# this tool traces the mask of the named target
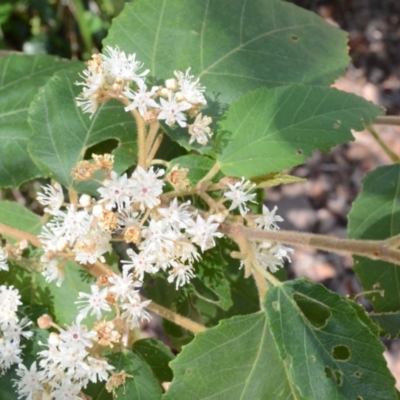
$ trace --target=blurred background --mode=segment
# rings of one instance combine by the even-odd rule
[[[281,228],[345,237],[348,212],[361,187],[361,182],[366,173],[382,165],[390,164],[391,160],[376,142],[368,131],[354,133],[356,141],[348,144],[335,147],[329,155],[315,152],[305,165],[286,172],[306,179],[306,183],[297,183],[269,189],[266,194],[266,202],[268,206],[278,205],[279,213],[285,220]],[[349,51],[352,60],[344,76],[336,81],[334,86],[342,90],[352,92],[384,107],[389,115],[400,115],[400,0],[290,0],[295,4],[316,13],[329,23],[349,33]],[[14,1],[0,1],[0,50],[5,54],[9,51],[20,51],[30,54],[45,53],[67,58],[87,60],[93,51],[101,50],[101,41],[106,35],[112,19],[120,13],[126,1],[120,0],[18,0]],[[362,290],[351,268],[353,261],[351,256],[343,256],[305,249],[296,249],[291,264],[287,265],[288,277],[304,276],[313,281],[321,282],[331,289],[345,295],[354,295]],[[400,154],[400,126],[376,126],[374,127],[395,153]],[[389,349],[386,355],[390,367],[400,383],[400,341],[386,342]],[[25,205],[28,192],[38,190],[28,183],[17,190],[7,190],[2,192],[2,198],[11,198]]]

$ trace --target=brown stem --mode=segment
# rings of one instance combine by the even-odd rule
[[[380,116],[382,117],[378,117],[373,123],[373,124],[390,125],[400,125],[400,117],[398,116]]]
[[[157,136],[157,135],[160,125],[158,121],[158,120],[155,121],[150,123],[150,125],[145,147],[146,151],[146,157],[149,157],[149,155],[153,146],[153,144]]]
[[[262,231],[255,229],[244,227],[238,224],[224,223],[220,225],[220,231],[232,237],[233,238],[238,235],[243,235],[247,240],[264,241],[274,241],[291,245],[314,248],[326,251],[340,253],[357,255],[367,257],[374,260],[380,260],[396,264],[400,264],[400,250],[390,248],[387,240],[383,241],[348,239],[344,239],[314,234],[304,233],[289,231]]]
[[[158,304],[152,301],[146,308],[152,311],[156,314],[194,333],[197,333],[205,331],[208,328],[176,313],[166,308],[165,308]],[[147,299],[141,295],[142,301],[147,300]]]
[[[161,134],[157,136],[157,137],[154,141],[154,142],[146,159],[146,167],[151,163],[155,156],[161,144],[163,139],[163,135]]]

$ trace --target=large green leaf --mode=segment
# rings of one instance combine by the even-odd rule
[[[17,187],[24,182],[40,175],[40,172],[31,159],[27,151],[28,140],[31,134],[31,130],[27,122],[29,105],[37,93],[39,88],[44,85],[54,72],[63,69],[68,68],[79,63],[66,62],[52,56],[42,55],[31,56],[23,55],[11,55],[0,60],[0,135],[1,142],[0,149],[0,187]]]
[[[328,290],[321,285],[301,280],[295,280],[274,287],[267,292],[265,303],[272,333],[282,359],[288,361],[291,378],[304,397],[317,400],[350,399],[359,400],[396,399],[395,382],[388,369],[383,355],[384,347],[374,333],[370,329],[372,322],[359,317],[359,313],[363,312],[361,307]]]
[[[249,315],[233,317],[227,320],[222,320],[219,325],[204,332],[196,335],[195,339],[188,345],[182,351],[170,365],[174,373],[174,379],[170,388],[164,396],[165,400],[210,399],[220,400],[251,399],[265,399],[269,400],[282,399],[300,400],[301,398],[288,378],[287,363],[280,360],[267,320],[267,315],[263,312]]]
[[[363,124],[371,121],[382,112],[380,108],[361,98],[332,88],[316,87],[310,87],[302,85],[293,85],[271,89],[262,88],[244,96],[232,104],[226,114],[226,118],[221,123],[220,134],[230,133],[230,140],[218,157],[222,170],[226,175],[250,178],[280,171],[302,163],[306,157],[311,155],[313,150],[319,149],[326,152],[335,145],[353,140],[350,129],[363,130]]]
[[[126,380],[124,385],[121,386],[116,389],[115,393],[118,400],[157,400],[161,399],[161,387],[153,374],[151,369],[148,364],[141,359],[138,355],[126,350],[112,355],[109,359],[109,363],[115,367],[117,372],[124,370],[126,374],[131,375]]]
[[[395,339],[399,338],[400,334],[400,312],[388,312],[386,313],[377,313],[379,314],[374,313],[370,314],[370,318],[380,327],[380,335],[383,337],[388,337],[391,339]]]
[[[400,233],[400,164],[381,167],[369,173],[363,181],[362,190],[357,199],[353,204],[349,217],[349,227],[348,234],[349,238],[380,240],[385,239]],[[372,260],[360,257],[355,257],[355,265],[354,269],[358,276],[363,287],[368,292],[364,295],[373,305],[377,312],[395,312],[400,310],[400,266],[386,262]]]
[[[190,154],[175,158],[170,162],[167,171],[169,173],[174,166],[179,166],[179,168],[183,168],[188,169],[187,178],[192,186],[193,185],[197,184],[210,170],[214,165],[215,161],[208,157],[200,155]]]
[[[154,376],[161,382],[167,382],[171,381],[173,376],[170,367],[168,366],[169,362],[173,360],[174,356],[171,352],[169,348],[163,343],[153,338],[148,338],[135,341],[131,350],[135,353],[145,362],[151,367]]]
[[[34,133],[30,139],[28,147],[30,154],[45,176],[50,176],[65,186],[70,188],[74,185],[71,174],[71,170],[84,156],[87,149],[94,145],[112,138],[120,141],[120,146],[114,151],[116,163],[115,169],[120,172],[136,163],[136,144],[135,123],[130,113],[125,112],[122,104],[112,101],[103,104],[91,119],[76,106],[75,99],[81,89],[74,84],[78,77],[79,69],[68,71],[61,71],[53,76],[43,88],[31,105],[29,112],[29,121]]]
[[[329,85],[342,74],[349,60],[347,53],[346,37],[345,33],[329,25],[313,13],[279,0],[203,0],[137,0],[132,4],[127,4],[119,16],[115,18],[104,44],[113,46],[117,45],[126,52],[135,53],[156,78],[163,79],[173,77],[173,70],[185,70],[191,66],[191,73],[201,77],[201,82],[208,88],[208,94],[215,93],[220,94],[219,101],[229,102],[249,91],[261,86],[274,87],[297,82],[324,85]]]

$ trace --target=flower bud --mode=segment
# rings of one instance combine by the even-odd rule
[[[89,195],[85,194],[84,194],[80,196],[79,200],[79,204],[84,207],[86,207],[90,206],[91,202],[91,197]]]
[[[49,329],[52,325],[53,321],[51,317],[49,315],[45,314],[43,315],[37,319],[37,323],[40,328],[43,329]]]
[[[178,87],[178,85],[177,81],[173,78],[165,80],[165,84],[166,88],[172,91],[176,91]]]

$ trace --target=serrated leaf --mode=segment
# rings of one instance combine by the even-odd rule
[[[353,140],[350,129],[363,130],[363,124],[374,120],[382,111],[379,107],[357,96],[331,88],[317,87],[310,87],[302,85],[292,85],[271,89],[262,88],[244,96],[232,104],[221,124],[221,130],[225,135],[226,131],[230,132],[230,140],[217,158],[221,165],[221,169],[226,175],[239,177],[252,178],[283,170],[300,164],[317,149],[327,152],[333,146]]]
[[[380,328],[380,335],[383,337],[388,337],[391,339],[396,339],[400,337],[400,312],[389,312],[385,313],[372,313],[368,315]]]
[[[189,154],[173,159],[170,163],[167,172],[170,172],[174,166],[178,165],[180,168],[184,168],[188,169],[187,177],[191,185],[197,184],[210,170],[215,164],[215,160],[208,157],[199,155]]]
[[[173,377],[172,371],[168,365],[175,357],[167,346],[163,343],[153,338],[145,339],[138,340],[133,344],[132,351],[138,355],[141,359],[149,365],[155,377],[161,382],[170,382]]]
[[[250,315],[234,317],[227,320],[222,320],[218,326],[196,335],[194,340],[188,345],[184,347],[182,352],[170,364],[174,374],[174,381],[162,399],[169,400],[204,399],[208,398],[225,400],[246,399],[301,399],[295,388],[288,379],[285,365],[280,359],[270,332],[265,312]]]
[[[389,166],[383,166],[367,174],[362,183],[362,191],[352,206],[349,216],[348,238],[382,240],[400,234],[400,203],[398,194],[400,189],[400,165],[396,164]],[[376,312],[395,312],[400,310],[400,265],[359,257],[355,257],[354,269],[366,293],[365,297],[373,304]]]
[[[245,1],[215,0],[200,1],[195,0],[137,0],[132,4],[127,4],[119,16],[113,20],[111,28],[104,44],[113,46],[117,45],[126,52],[135,53],[157,79],[165,79],[173,77],[173,71],[178,69],[183,71],[190,67],[192,74],[201,78],[201,83],[207,87],[209,92],[219,93],[221,102],[229,102],[249,91],[261,86],[274,87],[297,82],[312,84],[329,85],[342,74],[349,60],[347,53],[346,37],[345,33],[331,26],[311,12],[298,8],[292,4],[276,0]]]
[[[67,62],[53,56],[41,55],[30,56],[24,55],[11,55],[0,60],[0,135],[1,139],[0,154],[0,187],[17,187],[24,182],[36,177],[40,176],[40,171],[31,159],[27,151],[28,140],[31,134],[31,130],[27,121],[29,105],[37,93],[39,88],[44,85],[54,72],[63,69],[68,68],[78,63]]]
[[[82,89],[73,83],[79,78],[77,73],[83,70],[76,68],[74,70],[57,72],[41,90],[39,94],[32,103],[29,112],[29,120],[33,133],[29,141],[28,149],[30,154],[45,176],[50,176],[68,188],[73,187],[78,189],[84,187],[85,183],[78,184],[72,180],[71,170],[84,156],[87,149],[96,144],[112,138],[120,141],[120,146],[114,151],[116,163],[114,169],[118,172],[122,172],[132,165],[136,163],[136,145],[135,122],[131,115],[125,112],[123,105],[114,100],[102,104],[91,119],[78,108],[75,102],[75,98]]]
[[[348,301],[337,294],[329,291],[321,285],[301,280],[294,280],[272,288],[267,293],[265,303],[272,334],[282,359],[288,361],[291,378],[303,396],[309,399],[357,399],[370,400],[395,398],[394,379],[387,368],[386,362],[383,356],[384,347],[376,336],[363,321],[359,319],[355,308]]]
[[[117,372],[124,370],[127,375],[132,375],[126,379],[125,384],[116,389],[115,392],[118,400],[157,400],[161,399],[161,387],[156,379],[153,375],[149,365],[142,360],[139,356],[127,350],[122,351],[122,352],[114,354],[109,358],[108,362],[115,367]]]

